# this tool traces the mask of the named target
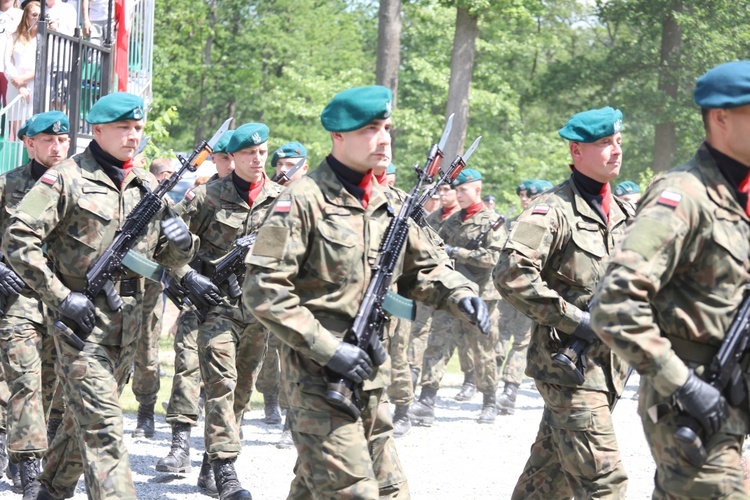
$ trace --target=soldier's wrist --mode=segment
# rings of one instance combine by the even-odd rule
[[[657,364],[651,376],[654,389],[661,395],[665,397],[670,397],[686,383],[690,373],[688,368],[681,359],[676,356],[670,349],[670,354],[666,356],[664,360]]]

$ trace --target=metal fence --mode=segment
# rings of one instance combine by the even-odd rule
[[[25,162],[27,158],[24,154],[23,143],[17,139],[16,134],[28,117],[26,112],[25,97],[18,95],[4,108],[0,112],[0,124],[4,132],[2,142],[0,142],[0,174],[8,171],[19,166]]]
[[[128,82],[127,91],[140,96],[144,99],[147,109],[152,101],[153,47],[154,13],[155,0],[135,0],[131,14],[131,28],[129,40]]]

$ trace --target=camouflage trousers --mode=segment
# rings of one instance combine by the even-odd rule
[[[177,321],[177,328],[174,343],[175,359],[174,363],[175,371],[172,381],[172,387],[165,421],[171,425],[182,424],[197,425],[199,418],[199,409],[198,402],[200,393],[201,379],[199,363],[197,339],[198,335],[198,320],[196,314],[191,310],[184,310],[179,315]]]
[[[58,418],[62,416],[63,409],[60,404],[62,388],[58,388],[57,377],[55,373],[55,362],[57,358],[53,337],[48,333],[47,326],[14,316],[7,316],[0,320],[0,357],[7,382],[9,393],[7,408],[7,449],[11,462],[16,463],[28,458],[41,458],[48,447],[46,431],[48,414],[58,389],[57,410],[52,416]]]
[[[288,404],[284,392],[280,390],[281,379],[280,360],[280,354],[282,343],[274,334],[268,334],[267,351],[255,384],[257,390],[266,398],[275,396],[279,398],[279,403],[282,408],[287,408]]]
[[[532,320],[512,307],[506,300],[499,300],[498,305],[499,319],[498,323],[499,329],[499,339],[496,347],[497,365],[503,367],[501,380],[506,383],[514,383],[519,385],[523,382],[527,361],[527,353],[533,325]]]
[[[401,406],[408,406],[414,401],[414,391],[407,354],[411,329],[411,322],[404,319],[392,318],[390,322],[392,331],[389,341],[388,348],[389,354],[391,358],[391,382],[388,387],[387,392],[390,401],[396,405]]]
[[[528,460],[512,494],[513,499],[529,499],[610,498],[617,499],[626,498],[627,476],[621,461],[609,408],[613,394],[557,385],[536,381],[537,387],[545,403],[543,417]]]
[[[733,429],[731,425],[726,424],[704,444],[708,452],[705,464],[699,469],[692,466],[675,440],[674,435],[678,427],[678,415],[653,388],[647,378],[642,376],[639,391],[639,411],[650,450],[656,464],[655,484],[653,498],[658,499],[728,498],[735,499],[747,499],[747,493],[743,485],[744,473],[741,461],[744,438],[744,425],[740,425]],[[658,412],[658,421],[654,422],[645,410],[658,404],[661,411]]]
[[[497,372],[494,347],[497,341],[497,309],[494,302],[490,301],[487,306],[491,314],[491,321],[493,326],[489,335],[483,335],[478,328],[463,320],[457,318],[444,311],[436,311],[426,351],[425,350],[421,385],[438,389],[453,351],[458,347],[460,357],[462,351],[470,354],[472,362],[472,368],[476,375],[476,382],[477,390],[484,394],[494,394],[497,383]]]
[[[243,321],[230,318],[220,313],[210,312],[205,323],[200,326],[198,336],[198,348],[201,374],[204,384],[206,397],[205,416],[205,448],[211,461],[218,459],[232,459],[239,455],[241,448],[239,430],[244,412],[250,400],[254,382],[265,354],[268,332],[255,318]]]
[[[136,499],[136,495],[132,477],[128,452],[123,440],[123,420],[119,397],[129,377],[136,349],[136,341],[126,346],[107,346],[87,342],[83,351],[79,351],[56,335],[55,340],[59,357],[58,374],[68,404],[62,423],[44,458],[44,470],[39,479],[55,497],[62,498],[66,491],[75,487],[82,472],[84,474],[88,498]]]
[[[162,283],[145,280],[143,303],[143,333],[138,337],[132,382],[132,389],[135,397],[139,404],[146,406],[155,405],[160,387],[159,344],[159,339],[161,332],[161,324],[164,308]]]
[[[6,432],[7,426],[7,406],[10,394],[7,382],[5,376],[4,372],[2,370],[2,366],[0,363],[0,431]]]
[[[422,369],[425,349],[426,350],[432,323],[432,318],[435,313],[435,309],[417,302],[417,310],[415,320],[411,325],[410,339],[407,353],[408,363],[411,368]]]
[[[355,422],[331,406],[325,399],[326,385],[286,382],[288,389],[290,407],[288,417],[298,455],[294,469],[295,475],[290,488],[288,499],[324,499],[343,498],[362,499],[409,498],[408,484],[397,453],[392,431],[393,426],[387,397],[382,388],[361,392],[363,410],[360,418]]]

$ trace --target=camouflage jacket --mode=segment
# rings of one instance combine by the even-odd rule
[[[592,309],[592,324],[603,340],[644,376],[663,397],[669,396],[687,380],[689,366],[701,374],[703,364],[692,360],[701,357],[711,357],[717,350],[737,311],[750,278],[750,221],[707,149],[702,145],[691,160],[664,174],[650,186],[639,203],[637,216],[629,227],[622,245],[612,257],[607,273],[600,282]]]
[[[42,300],[50,310],[56,310],[64,299],[73,291],[83,291],[86,273],[106,249],[127,216],[141,199],[146,185],[153,189],[156,185],[155,177],[144,170],[132,169],[125,178],[121,192],[104,172],[88,150],[49,169],[29,191],[10,218],[9,226],[2,244],[4,255],[28,285],[39,294]],[[143,236],[134,247],[135,251],[168,267],[180,266],[187,262],[195,250],[182,251],[167,243],[160,230],[160,220],[167,205],[164,201],[162,214],[154,218]],[[137,337],[139,328],[123,329],[122,338],[106,329],[111,313],[102,295],[95,298],[99,318],[106,328],[95,328],[87,341],[105,345],[127,345]],[[130,310],[137,315],[135,297],[124,297],[123,315]],[[129,270],[121,278],[144,280]],[[54,272],[48,266],[48,260],[52,265]]]
[[[571,177],[534,201],[511,225],[511,233],[493,274],[495,285],[506,300],[518,310],[536,321],[528,349],[526,374],[540,381],[567,386],[576,386],[561,369],[553,363],[552,356],[565,344],[571,340],[571,334],[579,324],[610,256],[624,233],[627,221],[634,213],[631,205],[613,196],[614,202],[610,204],[608,224],[589,206],[574,184]],[[595,342],[588,351],[588,364],[582,388],[621,393],[627,366],[601,342]]]
[[[387,196],[379,185],[374,184],[367,209],[363,209],[359,201],[346,191],[325,160],[314,172],[291,185],[281,194],[260,230],[257,241],[246,261],[248,267],[243,288],[243,301],[256,317],[293,350],[283,361],[282,376],[291,381],[323,384],[322,367],[328,362],[355,317],[371,277],[371,269],[378,255],[378,248],[396,207],[391,207]],[[394,273],[400,291],[415,299],[436,307],[449,308],[455,315],[461,315],[457,308],[459,299],[476,294],[476,288],[458,273],[450,269],[447,257],[437,248],[431,234],[413,224],[406,245]],[[364,388],[384,387],[390,382],[390,359],[374,373]]]
[[[486,301],[495,301],[500,299],[500,295],[492,282],[492,270],[496,264],[507,235],[504,227],[488,232],[480,243],[479,248],[470,251],[466,246],[484,230],[489,229],[499,216],[493,211],[483,207],[481,211],[464,221],[464,211],[460,210],[450,215],[443,223],[438,233],[446,244],[456,248],[453,258],[455,262],[457,270],[470,280],[477,284],[481,298]]]
[[[199,237],[201,243],[198,255],[202,262],[202,274],[210,278],[215,270],[215,265],[225,257],[234,247],[235,240],[258,230],[268,210],[283,188],[266,177],[262,190],[251,208],[247,201],[241,198],[232,180],[232,176],[228,175],[190,190],[175,209],[183,218],[192,233]],[[241,313],[236,306],[225,303],[217,306],[213,311],[232,316]],[[190,270],[190,266],[187,265],[173,271],[180,280]],[[243,275],[239,274],[237,279],[242,283]],[[226,295],[226,287],[221,291]]]
[[[439,232],[441,227],[448,217],[444,219],[442,217],[442,207],[430,213],[425,219],[430,228],[432,228],[436,233]],[[460,209],[455,211],[452,215],[461,210]]]
[[[35,183],[31,170],[32,163],[30,160],[27,164],[12,170],[0,176],[0,206],[5,207],[0,214],[0,235],[4,235],[7,229],[10,218],[25,195]],[[38,294],[26,286],[16,298],[10,300],[6,307],[6,316],[21,318],[40,324],[44,324],[44,316],[42,303],[40,302]]]

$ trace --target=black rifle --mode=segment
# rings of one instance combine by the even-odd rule
[[[469,250],[476,250],[480,248],[481,244],[483,244],[485,239],[489,233],[496,230],[512,215],[514,208],[511,208],[506,214],[498,216],[498,219],[491,224],[491,225],[484,229],[476,236],[465,245],[465,248]]]
[[[244,271],[244,261],[257,236],[257,231],[236,240],[234,248],[216,265],[215,270],[210,279],[215,286],[221,287],[224,283],[228,283],[228,296],[233,300],[238,298],[242,294],[237,275]],[[192,305],[199,322],[205,322],[210,307],[202,301],[203,300],[172,280],[165,290],[168,297],[181,309]]]
[[[283,186],[287,184],[294,175],[305,165],[306,159],[304,156],[297,164],[286,173],[280,172],[274,176],[271,180]]]
[[[418,178],[416,186],[412,189],[404,201],[398,214],[391,221],[380,245],[377,261],[372,269],[372,277],[351,328],[344,335],[343,341],[357,346],[364,350],[368,349],[374,336],[380,337],[387,317],[382,305],[393,279],[393,273],[408,237],[413,214],[420,208],[420,201],[429,197],[418,197],[423,185],[432,181],[435,172],[434,163],[442,154],[437,154],[440,149],[437,145],[431,148],[424,169],[416,168]],[[328,384],[326,398],[330,404],[349,416],[355,422],[361,414],[360,385],[330,370],[327,370]],[[466,164],[460,156],[453,162],[459,170]],[[441,183],[446,181],[448,176],[442,176]],[[473,147],[478,143],[478,138]]]
[[[188,159],[178,156],[182,166],[176,173],[160,182],[154,192],[147,188],[144,196],[127,216],[111,243],[86,274],[86,284],[82,292],[92,303],[100,292],[104,292],[110,311],[118,311],[124,303],[116,291],[113,283],[123,272],[122,260],[141,238],[147,227],[162,208],[164,202],[161,198],[176,185],[187,170],[194,172],[208,156],[212,152],[212,148],[228,128],[231,121],[230,117],[209,141],[203,141],[192,153]],[[84,348],[83,340],[66,322],[71,320],[59,319],[54,323],[70,343],[80,351]]]
[[[730,406],[739,407],[744,406],[748,396],[744,383],[744,376],[741,364],[750,343],[750,294],[746,293],[745,297],[718,351],[704,373],[704,380],[719,391],[726,399]],[[703,465],[707,457],[707,452],[703,444],[705,439],[711,436],[705,436],[701,425],[697,420],[686,414],[681,414],[679,420],[680,426],[674,435],[678,445],[682,448],[691,464],[698,469]]]

